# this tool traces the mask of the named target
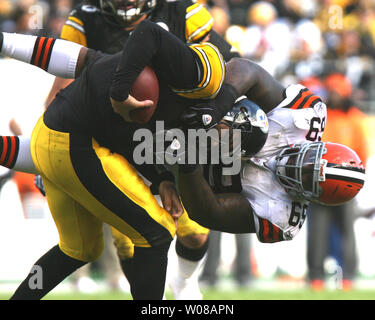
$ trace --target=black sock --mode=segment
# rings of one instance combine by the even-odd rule
[[[164,292],[168,257],[168,251],[170,244],[171,243],[161,246],[145,248],[143,247],[134,247],[133,268],[134,273],[132,276],[131,291],[132,295],[135,300],[162,300]]]
[[[192,249],[185,246],[177,239],[175,248],[177,255],[187,260],[193,261],[197,261],[201,260],[204,256],[208,249],[208,244],[209,242],[208,237],[206,241],[200,248],[196,248]]]
[[[38,300],[42,298],[61,282],[69,275],[79,268],[86,264],[86,262],[80,261],[72,258],[63,253],[57,245],[51,249],[36,262],[28,276],[20,285],[10,299],[13,300]]]
[[[130,284],[132,283],[133,271],[133,256],[132,258],[122,259],[120,259],[120,265],[123,272],[125,276]]]

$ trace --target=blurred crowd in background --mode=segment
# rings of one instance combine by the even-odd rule
[[[367,117],[375,116],[375,75],[375,0],[271,0],[265,1],[243,0],[198,0],[208,7],[214,19],[214,30],[224,37],[242,56],[257,62],[285,85],[300,82],[322,98],[329,108],[328,115],[330,125],[326,129],[326,139],[348,145],[358,153],[364,162],[374,153],[374,121],[366,123]],[[58,37],[69,13],[81,0],[0,0],[0,31]],[[329,243],[324,244],[325,252],[314,252],[310,247],[318,248],[312,234],[309,235],[309,276],[311,281],[318,280],[318,287],[324,278],[323,269],[323,260],[326,254],[336,255],[338,261],[343,260],[344,277],[350,282],[356,274],[356,257],[353,224],[356,216],[354,207],[341,208],[339,221],[343,221],[344,212],[349,215],[344,226],[338,226],[337,240],[342,241],[342,247],[336,252],[329,252]],[[322,231],[320,222],[311,220],[309,224]],[[247,284],[250,277],[249,262],[244,272]],[[326,220],[321,222],[326,225],[333,222]],[[314,236],[323,239],[322,235],[318,233]],[[215,264],[214,273],[217,268],[217,257]],[[350,269],[346,276],[346,268]],[[216,281],[215,275],[212,286]]]

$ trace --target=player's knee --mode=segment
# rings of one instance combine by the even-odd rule
[[[126,259],[130,259],[133,257],[134,253],[134,246],[132,242],[129,238],[114,238],[114,243],[117,253],[118,257],[122,260]]]
[[[208,234],[189,234],[191,235],[182,236],[178,236],[178,241],[186,247],[188,248],[195,249],[201,248],[206,242],[208,237]]]
[[[93,247],[82,252],[82,259],[83,261],[92,262],[98,259],[101,255],[103,251],[104,245],[99,246]]]
[[[91,241],[89,245],[85,245],[81,247],[82,248],[76,250],[70,248],[68,249],[63,246],[64,245],[60,246],[63,252],[74,259],[86,262],[92,262],[98,259],[101,255],[103,251],[104,247],[104,242],[103,239],[96,241]]]
[[[85,261],[91,262],[97,260],[101,255],[103,251],[104,247],[104,245],[100,246],[102,247],[96,247],[91,249],[93,250],[89,250],[85,252],[84,251],[84,255]]]
[[[172,241],[172,238],[171,241],[167,241],[150,246],[146,247],[142,247],[134,246],[134,255],[140,255],[147,254],[149,257],[154,256],[163,257],[167,257],[168,252],[170,245]]]

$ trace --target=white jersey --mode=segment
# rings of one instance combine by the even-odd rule
[[[309,141],[320,141],[325,125],[327,114],[325,105],[318,97],[314,95],[306,88],[301,85],[292,85],[285,90],[286,98],[275,108],[268,113],[269,129],[268,138],[264,146],[258,154],[243,164],[241,173],[242,193],[248,200],[253,209],[257,236],[261,242],[274,242],[292,239],[298,232],[304,223],[309,202],[305,200],[292,199],[278,181],[275,173],[276,157],[284,147]]]

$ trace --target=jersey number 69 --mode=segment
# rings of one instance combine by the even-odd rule
[[[316,141],[318,138],[318,141],[321,141],[321,136],[324,130],[325,126],[325,117],[321,119],[322,118],[317,117],[313,117],[310,122],[310,129],[308,132],[306,136],[306,140],[312,141]]]

